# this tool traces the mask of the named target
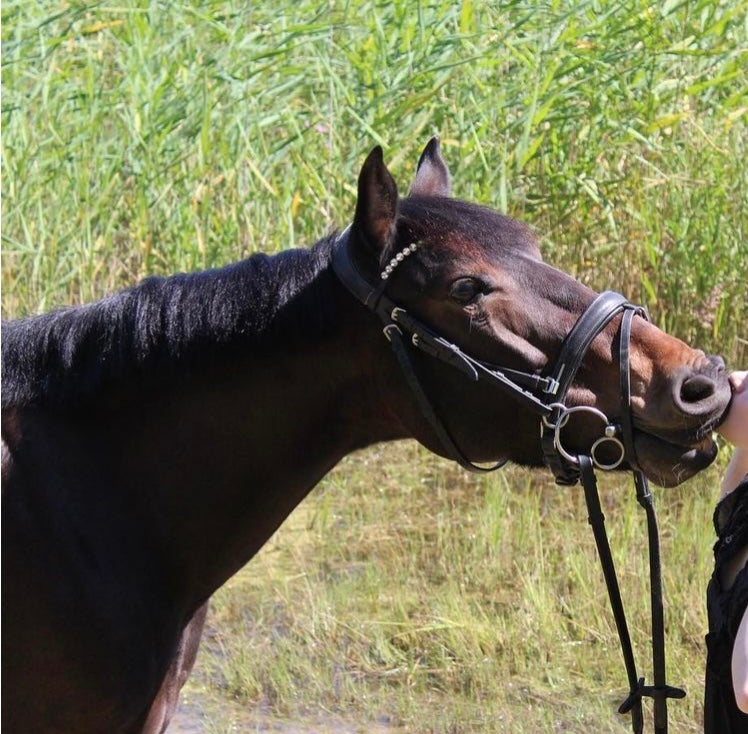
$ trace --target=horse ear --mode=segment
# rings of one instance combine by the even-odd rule
[[[384,259],[394,238],[398,203],[398,194],[396,184],[384,163],[382,148],[378,145],[370,153],[363,164],[358,181],[358,196],[352,228],[353,233],[360,237],[381,262]]]
[[[418,164],[415,179],[408,195],[423,195],[449,197],[451,192],[451,182],[448,168],[440,153],[440,142],[437,136],[431,138],[421,155]]]

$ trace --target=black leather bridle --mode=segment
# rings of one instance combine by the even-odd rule
[[[631,303],[622,295],[608,290],[597,296],[579,318],[566,337],[552,367],[539,374],[501,367],[472,357],[392,301],[386,291],[392,271],[421,243],[413,243],[399,252],[380,275],[380,281],[372,285],[356,268],[349,251],[349,229],[340,235],[333,251],[332,266],[338,278],[354,297],[379,316],[383,323],[383,331],[423,414],[442,444],[447,454],[469,471],[492,472],[505,464],[506,459],[488,467],[478,465],[468,459],[438,415],[417,374],[410,355],[414,348],[460,370],[469,380],[486,382],[508,393],[519,403],[539,416],[543,456],[559,485],[582,484],[588,509],[588,519],[592,527],[621,644],[629,685],[629,694],[618,710],[621,714],[631,711],[634,734],[643,732],[642,697],[653,697],[655,733],[667,733],[667,699],[685,697],[685,691],[666,684],[664,641],[664,627],[659,537],[653,502],[646,478],[638,466],[634,445],[630,397],[629,343],[633,318],[637,315],[649,319],[645,309]],[[648,687],[638,675],[599,498],[595,469],[609,470],[619,467],[625,460],[633,472],[637,499],[646,512],[649,543],[653,665],[654,685]],[[614,318],[621,315],[619,331],[620,416],[615,423],[593,406],[566,406],[564,400],[592,342]],[[602,433],[587,453],[573,454],[562,443],[562,430],[574,413],[587,413],[601,420]],[[619,454],[613,462],[603,462],[600,456],[601,446],[612,446]]]

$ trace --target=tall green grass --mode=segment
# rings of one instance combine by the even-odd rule
[[[735,355],[745,304],[741,280],[748,260],[745,226],[746,2],[621,2],[389,3],[363,2],[58,4],[11,1],[3,4],[3,232],[5,309],[13,315],[95,297],[146,273],[205,267],[261,249],[277,249],[311,241],[329,227],[345,225],[351,216],[355,176],[365,151],[381,143],[404,186],[427,136],[438,131],[455,175],[455,192],[530,220],[544,239],[547,258],[598,287],[613,285],[651,306],[659,322],[685,337]]]
[[[659,324],[680,337],[745,365],[748,183],[746,151],[748,4],[743,0],[620,0],[464,2],[170,2],[92,3],[7,0],[2,6],[2,303],[5,318],[92,299],[146,275],[215,266],[253,253],[304,245],[351,220],[358,169],[369,148],[378,143],[404,191],[426,139],[439,133],[457,194],[523,218],[536,228],[547,260],[597,288],[616,288],[648,306]],[[331,711],[421,732],[624,731],[627,724],[612,712],[625,687],[617,643],[579,493],[553,487],[542,473],[511,472],[477,480],[407,444],[354,456],[326,480],[255,561],[216,598],[205,650],[189,693],[228,696],[253,712]],[[673,704],[676,731],[699,731],[704,596],[717,474],[712,470],[683,488],[657,494],[663,520],[670,666],[675,682],[686,682],[690,698]],[[605,491],[606,509],[637,645],[642,651],[648,628],[643,522],[627,484],[612,480]],[[224,706],[210,714],[212,731],[229,730],[235,711]]]

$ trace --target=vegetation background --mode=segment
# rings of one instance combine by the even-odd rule
[[[597,289],[614,288],[647,305],[656,323],[687,341],[724,354],[732,365],[746,365],[747,184],[746,151],[748,4],[743,0],[587,0],[431,1],[78,2],[7,0],[2,4],[2,303],[4,319],[92,299],[151,274],[211,267],[260,251],[302,246],[351,220],[358,167],[373,144],[383,144],[391,169],[405,190],[427,137],[439,133],[458,194],[529,221],[540,235],[546,259]],[[216,596],[197,671],[188,686],[185,707],[197,732],[247,731],[275,725],[285,731],[532,732],[625,732],[629,721],[614,712],[627,689],[620,653],[579,489],[556,488],[544,473],[515,469],[477,479],[407,442],[352,455],[319,486],[254,561]],[[711,518],[723,457],[717,465],[679,489],[656,492],[663,534],[669,669],[673,683],[685,685],[689,697],[670,706],[673,731],[700,731],[704,622],[703,597],[711,561]],[[627,479],[604,479],[604,504],[642,674],[651,678],[645,526]]]

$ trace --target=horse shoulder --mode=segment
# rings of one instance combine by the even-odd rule
[[[65,731],[74,734],[99,731],[138,732],[181,644],[179,614],[160,600],[157,579],[143,587],[141,570],[149,563],[137,528],[117,501],[109,512],[106,483],[94,484],[96,457],[90,455],[86,472],[77,472],[80,462],[72,453],[76,438],[74,422],[60,425],[59,419],[28,411],[17,414],[15,426],[3,423],[3,473],[2,552],[3,562],[2,669],[4,702],[13,701],[13,706],[3,706],[3,724],[16,731]],[[102,505],[94,509],[91,498],[99,496]]]

